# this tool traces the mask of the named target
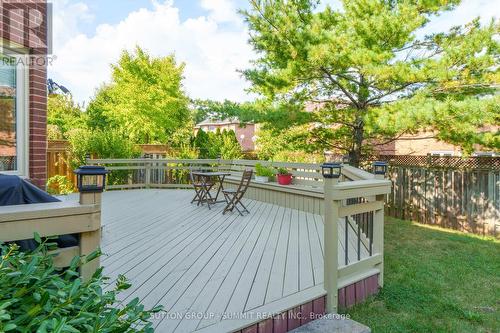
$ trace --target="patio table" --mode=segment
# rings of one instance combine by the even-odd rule
[[[202,180],[201,184],[202,186],[203,194],[201,199],[201,203],[207,202],[209,210],[211,204],[221,203],[226,201],[225,200],[217,201],[218,197],[220,193],[223,189],[223,183],[226,176],[230,176],[232,173],[224,172],[215,172],[193,171],[192,174],[201,178]],[[214,198],[210,193],[211,188],[213,187],[215,183],[218,183],[218,190]],[[214,181],[215,178],[218,181]],[[209,181],[212,180],[212,182]]]

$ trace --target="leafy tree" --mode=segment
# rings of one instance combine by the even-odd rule
[[[252,102],[239,103],[227,100],[222,102],[210,100],[194,100],[191,105],[195,123],[198,123],[206,119],[210,119],[221,120],[229,118],[236,118],[242,122],[259,121],[264,118],[265,112],[269,107],[265,102],[259,100]]]
[[[256,148],[259,159],[268,160],[290,162],[317,163],[324,161],[324,154],[316,153],[317,146],[311,143],[309,139],[310,134],[307,125],[299,125],[297,126],[292,126],[288,129],[284,130],[273,128],[267,128],[261,129],[258,133],[258,138],[256,144]]]
[[[222,139],[222,144],[220,148],[220,155],[222,159],[240,159],[243,155],[241,146],[236,137],[236,133],[232,130],[227,131],[223,131],[221,135]]]
[[[237,159],[243,157],[241,146],[237,139],[234,130],[227,131],[225,130],[221,132],[218,128],[215,133],[211,132],[206,133],[202,130],[199,130],[194,140],[194,146],[199,152],[199,158],[208,159],[214,159],[220,157],[224,159]]]
[[[462,145],[469,152],[476,143],[493,148],[500,148],[499,130],[494,127],[500,123],[500,97],[497,93],[500,80],[499,63],[499,20],[493,20],[483,27],[477,19],[463,26],[457,26],[448,31],[422,36],[419,32],[433,17],[455,8],[459,0],[398,1],[394,0],[344,0],[342,10],[335,10],[328,6],[322,11],[317,10],[317,0],[250,0],[251,8],[243,12],[250,29],[251,43],[260,56],[255,62],[255,67],[243,73],[253,84],[253,91],[261,94],[274,101],[295,106],[314,101],[319,107],[306,115],[281,120],[295,125],[301,122],[311,124],[305,134],[317,148],[348,152],[353,164],[357,166],[364,149],[394,140],[403,134],[427,130],[435,131],[438,139]]]
[[[199,151],[199,158],[204,159],[208,158],[209,154],[208,152],[210,143],[210,139],[208,134],[204,131],[200,129],[201,130],[198,130],[197,134],[194,140],[194,145]]]
[[[75,102],[70,94],[50,94],[48,98],[47,115],[47,124],[54,127],[50,130],[54,133],[53,137],[61,136],[57,139],[66,139],[68,131],[74,128],[77,128],[85,126],[85,114]]]
[[[179,129],[184,127],[189,123],[190,117],[188,106],[188,100],[182,89],[182,84],[184,65],[178,65],[173,55],[159,58],[152,57],[138,46],[133,53],[124,51],[117,64],[112,66],[112,83],[102,87],[88,106],[89,126],[93,129],[102,129],[115,128],[128,137],[135,143],[167,143],[172,135]]]
[[[135,145],[126,137],[116,130],[106,130],[108,131],[99,130],[91,131],[87,129],[77,128],[72,130],[68,134],[68,140],[70,145],[71,167],[75,168],[85,163],[86,156],[90,154],[92,156],[99,159],[114,158],[131,158],[138,157],[140,154]]]

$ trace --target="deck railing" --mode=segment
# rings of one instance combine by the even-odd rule
[[[327,308],[329,312],[336,312],[338,308],[338,289],[377,274],[379,287],[383,286],[384,205],[385,197],[391,190],[391,182],[375,176],[361,170],[346,166],[343,171],[344,181],[340,182],[336,179],[324,179],[325,215],[325,288],[327,292]],[[339,262],[337,251],[340,237],[344,237],[345,255],[343,262]],[[349,246],[350,232],[356,236],[356,243]],[[339,231],[339,218],[345,223],[342,236]],[[355,253],[355,259],[351,261],[349,252],[352,248]]]
[[[79,240],[78,246],[53,250],[55,267],[68,267],[75,256],[85,257],[100,247],[101,223],[101,210],[100,193],[81,193],[79,202],[61,202],[34,204],[17,205],[0,207],[0,242],[11,242],[33,238],[35,231],[42,237],[48,237],[71,234],[79,234]],[[80,274],[84,280],[89,279],[99,266],[99,257],[80,266]]]
[[[257,163],[268,166],[287,168],[293,174],[293,186],[281,186],[274,182],[267,184],[253,183],[247,194],[250,198],[323,215],[325,224],[324,234],[325,244],[325,288],[327,292],[327,307],[330,312],[336,312],[338,303],[338,289],[378,274],[379,286],[383,286],[383,239],[384,203],[385,197],[391,190],[391,182],[377,177],[370,173],[345,164],[342,168],[342,176],[338,179],[323,179],[320,164],[275,162],[247,160],[224,160],[220,159],[202,160],[170,159],[108,159],[104,160],[87,160],[89,165],[105,165],[111,172],[107,189],[160,188],[189,188],[189,171],[202,169],[210,171],[221,170],[230,172],[232,176],[227,181],[227,186],[235,186],[244,169],[254,169]],[[341,243],[345,244],[345,255],[342,261],[338,259],[338,248]],[[340,234],[339,221],[344,225]],[[352,245],[352,239],[357,240]]]
[[[243,170],[250,169],[254,170],[257,163],[267,166],[287,168],[293,174],[293,183],[297,185],[316,187],[322,187],[322,178],[319,164],[274,162],[249,160],[200,159],[152,159],[142,158],[140,159],[91,159],[87,160],[87,164],[92,165],[103,165],[111,172],[108,178],[110,182],[107,187],[109,189],[124,189],[158,187],[169,187],[176,188],[189,187],[189,171],[197,169],[230,171],[235,177],[240,176]]]

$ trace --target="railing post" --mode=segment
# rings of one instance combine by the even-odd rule
[[[374,212],[373,229],[374,227],[373,243],[375,251],[381,255],[382,261],[377,266],[380,272],[379,274],[378,281],[379,287],[383,287],[384,281],[384,210],[383,208]],[[387,163],[383,162],[375,162],[374,167],[375,179],[384,180],[387,170]],[[378,201],[385,202],[386,195],[382,195],[384,194],[375,196],[375,200]]]
[[[148,159],[145,163],[145,185],[146,189],[148,189],[150,188],[151,178],[151,170],[152,164]],[[147,159],[151,158],[150,157],[148,154],[144,157]]]
[[[338,231],[339,213],[339,209],[340,201],[333,201],[334,187],[338,182],[341,172],[341,167],[337,164],[327,164],[322,165],[322,171],[324,178],[324,213],[325,211],[324,226],[324,286],[327,293],[326,309],[327,313],[337,313],[338,307],[338,253],[339,235]]]
[[[101,232],[101,203],[102,189],[98,188],[91,191],[82,191],[81,186],[79,186],[80,192],[79,203],[82,205],[96,205],[99,209],[99,213],[97,216],[98,221],[94,221],[96,222],[97,229],[92,231],[80,233],[79,246],[80,251],[79,252],[80,256],[84,258],[96,250],[100,248]],[[83,280],[86,281],[90,279],[94,273],[100,266],[100,259],[98,258],[84,264],[80,268],[80,274]]]

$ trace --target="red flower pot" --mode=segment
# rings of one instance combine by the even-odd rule
[[[287,175],[281,174],[277,174],[278,182],[280,185],[290,185],[292,181],[292,174],[285,174]]]

